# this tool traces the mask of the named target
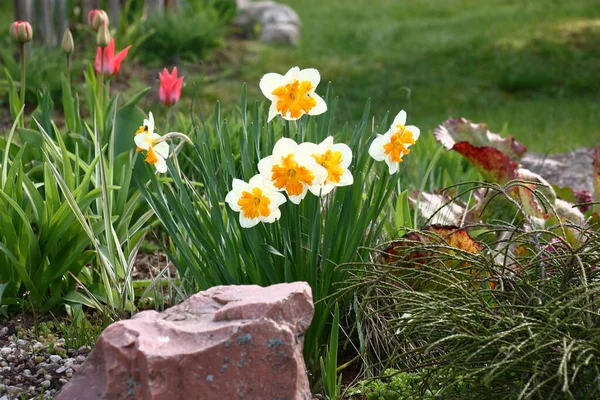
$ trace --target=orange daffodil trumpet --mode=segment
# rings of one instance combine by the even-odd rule
[[[385,161],[388,166],[390,175],[396,173],[399,169],[399,164],[403,161],[402,157],[410,152],[409,146],[415,144],[420,135],[420,130],[416,126],[410,125],[405,125],[407,116],[405,111],[401,110],[395,118],[389,130],[383,135],[378,134],[371,144],[369,151],[369,155],[377,161]]]
[[[306,195],[309,188],[323,185],[328,175],[328,171],[322,166],[309,154],[303,152],[301,148],[294,140],[287,138],[282,138],[275,144],[272,155],[266,157],[259,161],[258,166],[258,170],[265,180],[270,182],[278,189],[286,192],[291,202],[298,204]]]
[[[264,75],[260,81],[259,85],[262,92],[272,103],[269,110],[268,123],[278,114],[287,120],[298,120],[303,114],[314,115],[318,115],[323,113],[327,110],[327,106],[324,100],[318,95],[314,91],[320,81],[320,75],[318,71],[312,68],[300,70],[298,67],[293,67],[283,76],[276,73],[268,73]]]
[[[278,207],[286,202],[285,196],[276,189],[271,183],[267,181],[260,175],[255,175],[247,183],[239,179],[234,179],[232,183],[232,189],[226,196],[225,200],[233,211],[240,213],[239,217],[240,225],[244,228],[249,228],[255,226],[260,222],[273,223],[281,217],[281,212]]]
[[[331,192],[334,187],[351,185],[353,182],[353,177],[348,168],[352,160],[352,153],[350,147],[342,143],[334,144],[332,136],[328,136],[324,141],[319,144],[309,143],[302,143],[299,147],[301,151],[312,156],[319,165],[326,169],[328,175],[322,184],[314,184],[308,187],[314,195],[323,196]]]

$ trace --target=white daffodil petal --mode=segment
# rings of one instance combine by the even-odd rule
[[[269,199],[270,197],[272,203],[271,204],[273,209],[276,209],[287,201],[287,198],[281,193],[277,191],[275,191],[269,193]],[[274,190],[277,190],[274,186],[270,185],[272,186]]]
[[[237,203],[241,195],[241,190],[240,192],[233,190],[229,192],[228,193],[225,198],[225,201],[230,207],[233,211],[239,212],[241,211],[241,207]]]
[[[267,191],[263,184],[263,179],[262,175],[258,174],[256,174],[249,180],[248,185],[248,186],[252,188],[257,187],[263,192]]]
[[[267,156],[259,161],[258,164],[258,169],[260,173],[263,177],[264,178],[270,181],[270,179],[272,175],[272,170],[274,163],[274,156]]]
[[[320,74],[317,69],[312,68],[308,68],[306,69],[300,70],[296,76],[299,81],[310,81],[314,89],[317,87],[320,81]]]
[[[154,165],[159,173],[163,173],[167,172],[167,167],[165,159],[159,155],[157,155],[157,158],[158,160]]]
[[[273,96],[272,92],[279,87],[282,86],[283,76],[279,74],[275,73],[267,73],[260,79],[259,86],[262,92],[267,98],[271,100]]]
[[[329,136],[323,140],[319,145],[322,148],[323,152],[327,150],[328,149],[335,148],[334,141],[333,136]]]
[[[299,67],[295,66],[296,67],[292,67],[284,76],[283,79],[283,83],[284,85],[289,83],[298,78],[297,77],[297,76],[300,71]]]
[[[310,92],[310,96],[314,98],[316,101],[316,105],[307,113],[310,115],[318,115],[322,114],[327,111],[327,105],[325,101],[317,94],[313,92]]]
[[[156,153],[164,158],[168,158],[169,154],[169,146],[167,142],[162,142],[160,143],[159,143],[153,147]]]
[[[406,123],[407,113],[403,110],[401,110],[396,116],[393,121],[392,126],[393,127],[399,124],[401,125],[405,125]]]
[[[135,134],[134,141],[136,145],[136,146],[147,151],[150,146],[149,139],[148,141],[149,137],[150,136],[145,133]]]
[[[320,145],[315,144],[315,143],[308,142],[304,142],[298,145],[298,152],[301,154],[312,157],[313,154],[319,154],[323,153],[323,150]]]
[[[406,126],[407,131],[408,130],[413,134],[413,138],[415,141],[419,138],[420,134],[420,130],[418,127],[411,125]]]
[[[242,191],[244,191],[248,190],[248,184],[242,180],[235,178],[234,178],[232,182],[232,191],[241,194]]]
[[[390,158],[386,158],[385,161],[387,164],[389,168],[389,173],[392,174],[396,173],[398,171],[399,167],[399,163],[397,162],[392,161]]]
[[[290,195],[288,192],[288,197],[291,202],[295,204],[299,204],[305,197],[307,193],[308,189],[309,188],[305,185],[304,185],[302,193],[299,195]]]
[[[351,172],[349,170],[345,169],[341,177],[340,176],[340,180],[337,184],[337,186],[345,186],[353,184],[353,176]]]
[[[267,122],[269,122],[279,114],[276,107],[276,100],[274,100],[271,105],[269,109],[268,118]]]
[[[152,135],[154,133],[154,129],[155,125],[153,116],[152,112],[149,112],[149,119],[144,119],[144,127],[145,125],[148,129],[148,134]]]
[[[339,143],[334,145],[333,148],[334,151],[339,151],[342,155],[341,167],[346,168],[351,164],[352,160],[352,152],[350,148],[350,147],[343,143]]]
[[[280,138],[274,146],[272,154],[275,158],[286,156],[291,153],[298,153],[298,144],[294,140],[287,138]]]
[[[255,226],[260,222],[258,218],[252,218],[254,219],[244,217],[244,216],[243,212],[240,212],[239,216],[239,220],[241,227],[246,228],[250,228]]]
[[[370,146],[368,152],[371,157],[377,161],[382,161],[385,159],[386,155],[384,151],[384,147],[383,147],[386,142],[386,135],[378,135],[373,141]]]
[[[281,215],[281,211],[277,208],[273,209],[272,209],[270,214],[266,217],[261,217],[262,221],[268,223],[272,223],[280,219]]]

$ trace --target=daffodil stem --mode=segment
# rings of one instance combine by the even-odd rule
[[[20,43],[20,48],[21,70],[21,83],[20,94],[21,106],[25,105],[25,100],[26,78],[26,60],[25,47],[25,43]],[[19,127],[24,127],[24,113],[22,113],[20,119]]]

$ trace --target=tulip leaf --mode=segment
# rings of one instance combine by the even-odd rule
[[[119,109],[116,113],[114,125],[114,155],[115,157],[124,152],[127,152],[135,148],[134,140],[135,132],[142,123],[146,116],[135,104],[130,102],[125,106]]]

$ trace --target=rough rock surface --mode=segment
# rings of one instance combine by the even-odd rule
[[[86,362],[57,396],[58,400],[97,399],[200,399],[204,400],[221,399],[312,399],[302,355],[303,336],[310,323],[314,311],[310,286],[302,282],[287,284],[279,284],[264,288],[257,286],[221,286],[196,294],[186,301],[163,312],[147,311],[139,313],[130,320],[114,323],[104,331]]]
[[[300,33],[301,23],[297,13],[291,7],[272,1],[263,1],[253,2],[249,0],[237,0],[237,6],[238,14],[234,22],[235,25],[239,27],[248,34],[253,32],[256,25],[261,26],[259,37],[260,40],[267,43],[290,45],[298,46],[300,39]]]
[[[560,187],[570,187],[577,190],[587,190],[593,193],[594,189],[593,182],[593,149],[585,148],[581,148],[568,153],[546,155],[538,153],[527,153],[522,157],[520,161],[523,166],[528,169],[539,174],[551,184]]]

